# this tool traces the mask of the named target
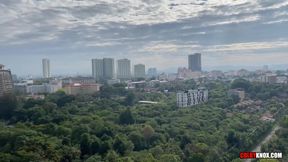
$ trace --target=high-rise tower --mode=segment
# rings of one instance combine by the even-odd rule
[[[189,55],[188,58],[188,65],[190,70],[193,71],[200,71],[202,70],[201,59],[201,54],[199,53],[194,53],[196,54]]]
[[[50,76],[50,60],[48,59],[42,59],[42,63],[43,75],[44,78],[49,78]]]
[[[145,78],[146,75],[145,70],[145,65],[143,64],[136,64],[138,65],[134,65],[134,77],[137,78]]]
[[[112,58],[103,58],[103,69],[104,79],[109,79],[107,80],[111,79],[114,79],[115,72],[114,59]]]
[[[131,61],[127,59],[121,59],[117,61],[117,78],[123,80],[132,78],[131,77]]]
[[[92,75],[94,79],[95,77],[95,80],[100,81],[102,79],[103,79],[104,76],[103,75],[104,70],[103,67],[103,59],[92,59]]]
[[[114,79],[114,72],[115,74],[114,65],[114,59],[110,58],[105,58],[103,59],[92,59],[92,75],[97,81],[105,79],[104,80]]]

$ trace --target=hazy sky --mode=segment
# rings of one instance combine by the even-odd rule
[[[288,65],[288,0],[0,0],[0,63],[4,64],[18,75],[29,74],[42,74],[41,58],[47,58],[51,60],[51,70],[53,74],[71,73],[91,73],[91,58],[112,57],[116,59],[125,58],[131,59],[133,63],[144,63],[148,67],[156,67],[161,70],[170,70],[179,66],[187,66],[187,55],[201,51],[204,69],[227,66],[261,66],[265,64],[273,65],[277,64]]]

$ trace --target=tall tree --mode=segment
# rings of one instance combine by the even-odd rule
[[[6,95],[0,98],[0,118],[7,119],[11,118],[13,113],[17,107],[17,100],[15,96],[11,95]]]
[[[135,120],[130,109],[128,107],[125,111],[120,114],[119,119],[120,124],[132,124],[136,121]]]
[[[136,98],[134,93],[132,92],[128,93],[128,94],[125,99],[125,105],[129,106],[133,106],[135,103]]]

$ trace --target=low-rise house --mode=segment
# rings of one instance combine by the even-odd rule
[[[62,79],[63,86],[70,85],[75,83],[86,84],[95,84],[96,82],[96,80],[94,78],[90,77],[70,77]]]
[[[87,84],[73,83],[75,84],[66,85],[64,88],[65,93],[70,95],[87,94],[93,94],[99,91],[101,86],[100,84]]]

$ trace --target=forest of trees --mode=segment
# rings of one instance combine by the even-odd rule
[[[287,158],[288,152],[288,117],[287,115],[282,118],[281,119],[280,124],[281,128],[276,132],[276,136],[272,138],[272,140],[262,146],[261,151],[266,152],[281,152],[283,155],[284,156],[282,160],[284,161],[288,161],[288,156]]]
[[[204,162],[238,161],[239,152],[249,150],[273,127],[272,123],[263,122],[259,120],[259,114],[243,113],[232,107],[237,101],[227,95],[228,88],[244,88],[251,99],[260,99],[277,108],[276,99],[288,93],[288,87],[280,85],[266,85],[258,83],[252,83],[239,79],[231,83],[216,81],[208,81],[199,85],[192,80],[179,83],[168,83],[157,86],[159,90],[169,89],[170,93],[163,93],[157,92],[145,93],[140,90],[125,90],[125,85],[103,86],[98,94],[87,96],[68,96],[63,91],[48,95],[44,100],[26,99],[20,96],[10,96],[0,99],[0,162],[7,162],[51,162],[99,162],[103,161],[112,162]],[[195,88],[197,86],[204,86],[209,89],[209,103],[187,108],[177,108],[175,92],[179,90]],[[277,143],[273,148],[282,150],[287,153],[288,146],[287,141],[287,129],[278,132],[279,137]],[[138,104],[138,100],[148,100],[160,102],[157,104]],[[287,118],[283,117],[282,125],[287,126]],[[255,128],[256,132],[252,133]]]

